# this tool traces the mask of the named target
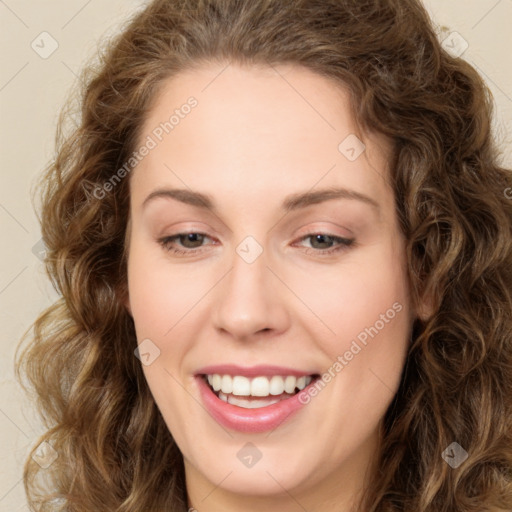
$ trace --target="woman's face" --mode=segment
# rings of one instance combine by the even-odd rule
[[[182,73],[165,84],[146,118],[137,148],[138,163],[131,176],[131,217],[128,270],[130,311],[134,319],[144,372],[155,400],[184,457],[188,491],[197,510],[209,510],[248,495],[259,504],[266,495],[283,510],[294,510],[298,503],[317,511],[319,493],[325,503],[342,503],[336,494],[350,495],[360,488],[366,467],[376,454],[380,422],[396,391],[405,359],[412,318],[407,282],[405,252],[388,177],[389,146],[381,136],[364,137],[364,147],[349,108],[348,94],[323,77],[296,66],[247,67],[212,65]]]

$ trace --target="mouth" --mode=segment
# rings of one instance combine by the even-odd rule
[[[214,373],[200,375],[219,400],[234,406],[247,409],[255,409],[267,407],[288,399],[294,396],[304,389],[319,376],[315,374],[309,375],[281,375],[248,377],[243,375],[237,375]]]
[[[240,432],[257,433],[274,430],[289,423],[309,401],[301,397],[320,378],[320,374],[278,366],[261,365],[250,367],[243,367],[231,364],[204,367],[194,374],[202,402],[206,410],[215,421],[226,428]]]

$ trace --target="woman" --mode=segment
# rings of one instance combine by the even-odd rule
[[[30,457],[24,470],[29,501],[40,510],[108,511],[259,510],[457,512],[467,510],[507,511],[512,508],[511,372],[512,356],[512,204],[507,197],[512,175],[499,165],[490,132],[490,93],[472,67],[442,50],[424,9],[416,0],[342,1],[156,0],[140,13],[110,47],[84,88],[81,125],[63,139],[43,181],[42,227],[49,274],[63,298],[37,319],[29,346],[20,356],[18,369],[35,388],[49,431],[41,440],[55,455],[44,470]],[[45,491],[36,487],[40,477],[48,479]]]

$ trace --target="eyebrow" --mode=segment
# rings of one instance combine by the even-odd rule
[[[282,210],[289,212],[301,209],[313,205],[336,199],[345,199],[356,200],[372,206],[378,213],[380,209],[379,203],[372,198],[366,195],[356,191],[344,188],[327,188],[322,190],[304,192],[292,194],[286,197],[282,204]],[[143,208],[154,199],[161,198],[172,198],[185,204],[204,209],[208,209],[217,214],[217,210],[212,196],[195,191],[184,189],[157,189],[149,194],[143,202]]]

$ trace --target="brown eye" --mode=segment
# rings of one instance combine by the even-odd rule
[[[335,237],[329,236],[331,235],[321,234],[317,234],[313,235],[310,235],[307,237],[311,239],[311,244],[313,248],[322,249],[328,249],[333,246],[331,245],[334,243]],[[317,243],[321,244],[319,245],[324,245],[319,247],[317,246],[315,247],[316,242]],[[325,247],[325,243],[326,244],[332,244],[328,246],[330,247]]]
[[[349,239],[325,233],[311,233],[301,238],[299,241],[310,240],[310,247],[305,247],[305,254],[323,256],[328,256],[347,249],[354,244],[355,239]]]
[[[180,234],[175,238],[178,238],[181,244],[185,247],[193,249],[201,246],[204,239],[204,235],[197,233],[187,233],[185,234]]]
[[[165,248],[165,249],[174,254],[185,255],[189,252],[191,256],[201,251],[204,245],[203,243],[205,239],[209,239],[209,237],[202,233],[191,232],[187,233],[179,233],[175,235],[165,237],[157,241]]]

